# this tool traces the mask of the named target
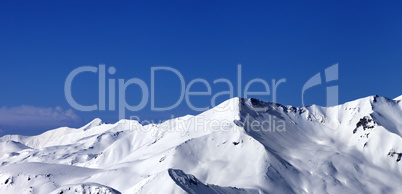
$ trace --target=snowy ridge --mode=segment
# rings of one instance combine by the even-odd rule
[[[400,96],[395,98],[394,100],[397,101],[401,101],[402,99],[402,95]]]
[[[314,105],[306,107],[293,107],[253,99],[233,98],[199,115],[176,118],[162,123],[143,126],[136,121],[122,120],[114,124],[104,124],[100,119],[96,119],[83,127],[76,129],[64,127],[49,131],[39,135],[29,137],[14,135],[7,135],[0,138],[0,193],[144,193],[400,193],[402,178],[402,104],[399,96],[395,100],[377,96],[371,96],[329,108]]]

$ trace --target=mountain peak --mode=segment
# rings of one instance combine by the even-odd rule
[[[81,129],[85,131],[94,127],[100,126],[102,124],[102,120],[100,118],[96,118],[94,119],[90,122],[84,126],[79,129]]]
[[[172,119],[160,124],[144,125],[132,120],[122,120],[115,124],[106,125],[99,119],[95,119],[78,130],[69,128],[59,128],[37,136],[27,137],[0,137],[0,193],[20,193],[30,189],[50,193],[63,193],[73,189],[122,193],[302,193],[380,193],[384,191],[398,193],[402,176],[402,106],[395,106],[395,101],[380,96],[370,96],[334,107],[311,106],[298,108],[260,100],[253,98],[232,98],[198,115]]]

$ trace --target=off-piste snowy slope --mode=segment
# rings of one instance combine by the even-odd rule
[[[287,106],[253,99],[233,98],[197,116],[187,116],[170,120],[160,124],[142,125],[136,121],[122,120],[114,124],[103,124],[99,118],[81,128],[76,129],[63,127],[30,137],[14,135],[7,135],[0,138],[0,193],[246,193],[402,193],[402,98],[389,99],[384,97],[371,96],[337,106],[327,108],[318,106],[298,107]]]

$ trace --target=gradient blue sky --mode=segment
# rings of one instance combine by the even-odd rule
[[[287,82],[278,88],[277,101],[282,104],[301,105],[301,88],[309,78],[333,64],[339,63],[339,80],[330,84],[339,86],[339,103],[375,94],[392,98],[401,95],[402,72],[402,2],[396,1],[252,1],[122,1],[117,2],[95,1],[1,1],[0,7],[0,129],[0,135],[16,133],[21,134],[37,134],[52,128],[65,125],[76,127],[97,117],[107,122],[116,122],[118,118],[117,111],[103,111],[83,112],[72,109],[64,97],[64,83],[68,74],[77,67],[104,64],[108,67],[113,66],[117,69],[116,74],[106,78],[121,79],[140,78],[150,85],[150,69],[154,66],[168,66],[179,70],[187,81],[197,78],[203,78],[210,82],[219,78],[227,78],[236,83],[236,64],[242,64],[243,84],[256,77],[266,80],[286,78]],[[73,96],[82,104],[93,104],[97,102],[98,82],[95,74],[88,73],[78,77],[73,84]],[[172,74],[160,73],[156,80],[156,103],[161,106],[171,104],[178,98],[179,80]],[[137,115],[142,119],[164,120],[172,115],[198,114],[183,103],[176,109],[166,112],[153,112],[148,106],[139,112],[131,112],[127,115]],[[305,96],[307,104],[325,105],[325,84],[311,89]],[[127,102],[134,104],[140,100],[139,89],[133,86],[127,89]],[[198,106],[208,106],[212,97],[196,97],[191,101]],[[212,93],[228,90],[225,86],[213,85]],[[255,96],[264,100],[273,100],[269,97]],[[255,84],[254,91],[263,89]],[[221,96],[220,102],[230,97]]]

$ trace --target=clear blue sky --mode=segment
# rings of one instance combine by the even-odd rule
[[[150,71],[152,66],[168,66],[179,70],[187,81],[200,77],[211,83],[218,78],[226,78],[236,82],[236,64],[242,64],[243,84],[254,77],[266,80],[286,78],[286,83],[279,87],[277,97],[279,103],[301,106],[301,88],[309,78],[333,64],[339,63],[339,80],[333,83],[339,86],[339,103],[375,94],[392,98],[401,95],[402,72],[402,3],[397,1],[255,1],[250,3],[245,1],[122,1],[118,2],[94,1],[1,1],[0,6],[0,117],[0,135],[9,133],[36,134],[48,129],[63,125],[76,127],[97,117],[107,122],[117,122],[118,116],[117,111],[67,112],[71,108],[64,96],[64,83],[68,74],[77,67],[104,64],[116,67],[117,73],[107,78],[120,79],[140,78],[150,85]],[[73,95],[80,103],[89,105],[97,102],[98,87],[96,74],[88,73],[78,77],[73,84]],[[159,105],[172,104],[178,97],[179,81],[174,75],[161,73],[157,79],[156,92]],[[172,115],[198,114],[183,104],[176,109],[166,112],[151,112],[149,105],[139,112],[127,114],[138,115],[142,119],[166,119]],[[310,90],[306,95],[306,104],[325,104],[325,84]],[[133,86],[127,89],[127,102],[134,104],[139,102],[139,89]],[[194,105],[205,106],[209,105],[211,97],[194,97]],[[49,122],[40,115],[59,115],[55,122]],[[211,91],[215,93],[228,89],[217,85]],[[264,100],[273,100],[269,97],[258,97]],[[25,114],[27,119],[17,118]],[[67,119],[72,113],[75,119]],[[38,116],[29,118],[29,113]],[[222,96],[219,101],[229,98]],[[255,90],[262,89],[255,85]]]

